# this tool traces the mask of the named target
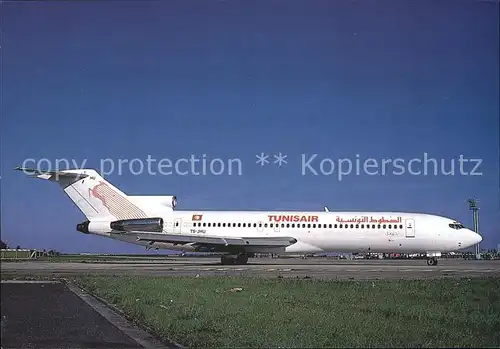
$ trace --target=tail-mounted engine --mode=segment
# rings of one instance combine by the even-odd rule
[[[79,224],[77,224],[76,229],[78,231],[85,234],[89,234],[89,227],[90,221],[86,220],[88,221],[83,222]]]
[[[110,223],[110,229],[117,231],[131,232],[135,231],[148,232],[162,232],[164,223],[162,218],[147,218],[145,219],[131,219],[114,221]]]
[[[176,196],[128,196],[128,198],[136,205],[142,208],[144,208],[150,212],[155,212],[153,211],[162,212],[166,207],[168,211],[172,211],[176,209],[178,201]],[[151,215],[156,215],[156,213],[152,213]]]
[[[76,225],[76,230],[85,234],[101,234],[108,233],[112,231],[129,232],[162,232],[163,230],[164,222],[162,218],[146,218],[144,219],[135,219],[119,220],[111,222],[107,221],[85,221]]]

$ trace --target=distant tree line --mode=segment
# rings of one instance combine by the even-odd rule
[[[0,249],[9,249],[9,246],[2,240],[1,239]],[[20,248],[21,250],[21,246],[19,245],[15,248],[19,250]]]

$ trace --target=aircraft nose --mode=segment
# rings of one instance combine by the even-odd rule
[[[467,230],[467,245],[471,246],[479,243],[483,240],[482,236],[471,230]]]

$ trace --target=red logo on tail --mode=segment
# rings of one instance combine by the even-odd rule
[[[106,200],[102,192],[102,188],[100,191],[99,189],[106,186],[106,183],[105,183],[101,181],[102,182],[100,182],[92,188],[89,188],[89,198],[91,195],[100,200],[105,207],[108,207],[106,201]]]

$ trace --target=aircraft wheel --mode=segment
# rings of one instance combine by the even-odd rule
[[[221,256],[221,264],[224,265],[229,265],[234,263],[234,258],[233,258],[226,256]]]
[[[236,264],[240,265],[247,264],[248,260],[248,255],[244,254],[241,254],[237,256],[236,260]]]
[[[427,261],[427,265],[432,266],[436,266],[438,264],[438,260],[435,258],[428,258]]]
[[[224,265],[235,265],[233,264],[240,265],[247,264],[249,256],[245,254],[240,254],[236,256],[232,256],[224,255],[226,256],[221,256],[221,264]]]

